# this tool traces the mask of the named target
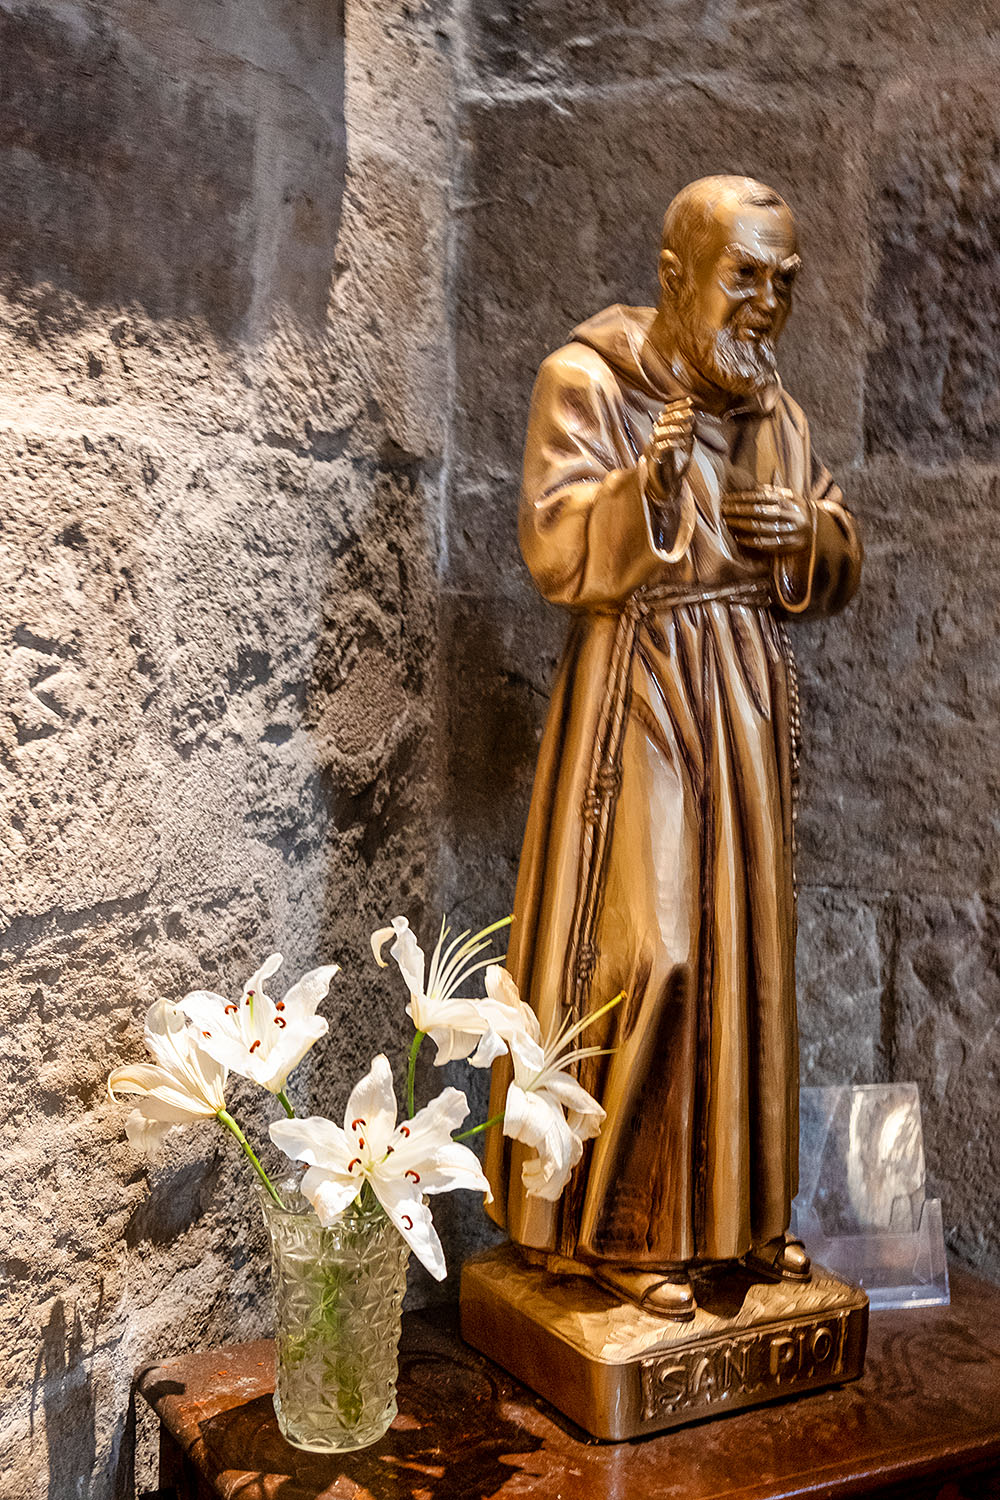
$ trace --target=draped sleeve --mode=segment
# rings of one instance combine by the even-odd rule
[[[774,570],[776,602],[786,613],[805,617],[834,614],[845,607],[856,591],[860,578],[863,550],[857,526],[838,487],[827,469],[812,455],[806,426],[806,471],[808,478],[806,497],[811,514],[812,534],[809,547],[798,554],[777,558]]]
[[[652,487],[647,487],[645,463],[617,382],[608,364],[588,346],[574,342],[549,357],[541,366],[533,394],[527,435],[519,523],[521,551],[538,588],[549,601],[575,608],[613,607],[665,567],[685,556],[694,528],[694,500],[685,480],[674,515],[658,503]]]

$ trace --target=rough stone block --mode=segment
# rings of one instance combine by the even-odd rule
[[[793,0],[763,0],[753,5],[703,4],[696,0],[676,0],[653,6],[641,0],[619,0],[613,5],[591,0],[471,0],[471,48],[477,69],[488,78],[551,87],[600,86],[612,80],[733,70],[742,73],[746,90],[766,91],[776,79],[832,73],[839,69],[888,73],[907,63],[940,64],[942,60],[980,61],[983,51],[997,51],[1000,31],[989,0],[964,5],[958,0],[888,0],[860,0],[848,7],[831,0],[804,9]]]
[[[153,315],[199,315],[220,331],[233,330],[249,308],[252,292],[250,256],[252,224],[246,213],[253,191],[253,119],[192,78],[184,83],[165,78],[156,64],[99,21],[92,25],[68,22],[36,5],[26,12],[0,11],[0,140],[4,146],[0,171],[0,229],[6,266],[25,284],[47,280],[96,302],[140,301]]]
[[[118,26],[108,15],[72,19],[37,5],[24,10],[0,9],[0,138],[6,145],[0,176],[0,228],[6,245],[0,267],[12,292],[47,284],[109,306],[141,306],[154,317],[195,317],[223,336],[280,312],[319,327],[325,321],[344,181],[343,39],[340,25],[323,27],[326,62],[310,68],[315,97],[310,100],[301,79],[261,67],[262,38],[279,30],[258,15],[256,30],[236,7],[216,7],[198,48],[193,48],[189,24],[119,6]],[[302,49],[289,42],[272,53],[291,70]],[[243,46],[225,50],[238,17]]]
[[[995,605],[989,581],[1000,571],[1000,489],[995,478],[984,473],[918,474],[896,463],[844,478],[844,489],[859,515],[867,552],[860,593],[844,614],[828,622],[802,626],[791,632],[802,677],[804,749],[800,827],[800,878],[807,884],[854,887],[861,890],[996,895],[1000,889],[994,838],[1000,781],[996,748],[1000,734]]]
[[[803,1084],[816,1085],[875,1082],[882,1078],[885,1068],[882,1004],[887,952],[891,949],[891,918],[883,902],[860,896],[852,891],[806,887],[800,889],[798,907],[797,975],[801,1078]]]
[[[365,373],[367,390],[380,407],[397,457],[439,455],[445,442],[445,413],[448,401],[448,359],[446,337],[446,189],[413,167],[397,150],[361,143],[352,159],[344,231],[350,259],[350,275],[339,281],[334,291],[336,312],[351,319],[355,344],[353,356]],[[394,457],[391,445],[384,456]]]
[[[447,643],[445,690],[448,708],[446,805],[450,832],[449,848],[442,871],[442,887],[447,900],[460,900],[469,922],[496,918],[511,909],[515,877],[549,691],[567,628],[561,613],[526,595],[522,607],[513,611],[507,601],[447,594],[443,638]]]
[[[531,385],[543,356],[566,340],[575,324],[614,301],[650,304],[657,296],[656,266],[663,212],[673,194],[694,177],[722,170],[752,172],[786,194],[799,220],[805,264],[799,299],[783,347],[783,378],[810,415],[818,450],[833,462],[858,451],[866,243],[862,195],[853,137],[857,112],[866,105],[863,91],[810,92],[808,97],[777,86],[759,98],[718,82],[694,86],[658,84],[550,100],[523,100],[469,108],[465,129],[472,163],[463,222],[458,331],[457,437],[463,483],[518,472]]]
[[[158,838],[155,809],[163,768],[153,750],[158,715],[157,682],[164,663],[158,615],[141,560],[159,505],[145,478],[148,450],[112,439],[51,439],[6,433],[0,441],[9,510],[0,547],[8,586],[3,606],[4,659],[0,751],[6,775],[2,829],[7,851],[0,903],[9,917],[132,897],[147,888],[155,867]]]
[[[940,896],[901,901],[899,943],[893,992],[897,1016],[892,1065],[895,1078],[916,1080],[920,1088],[928,1169],[933,1187],[941,1195],[947,1240],[963,1257],[995,1275],[1000,1269],[1000,1158],[995,1105],[1000,1084],[1000,968],[1000,912],[995,905],[974,897],[964,900]]]
[[[537,608],[538,595],[519,550],[517,521],[520,486],[520,476],[509,475],[495,480],[476,481],[474,464],[469,464],[470,480],[457,486],[450,497],[445,560],[449,588],[478,598],[484,595],[506,598],[512,610],[520,610],[530,600],[529,608]]]
[[[905,454],[925,464],[943,464],[961,455],[988,462],[1000,458],[1000,205],[997,194],[997,161],[1000,154],[1000,131],[995,114],[997,79],[945,78],[893,87],[880,109],[874,225],[880,261],[871,304],[885,332],[870,358],[866,386],[865,436],[870,451]]]

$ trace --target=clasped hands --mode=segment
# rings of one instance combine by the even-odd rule
[[[721,498],[722,517],[738,543],[747,549],[778,555],[798,552],[809,545],[812,535],[813,520],[808,502],[786,487],[772,483],[760,483],[753,487],[726,491]],[[675,500],[693,454],[695,410],[691,397],[683,397],[666,405],[654,424],[646,452],[647,466],[653,477],[654,492],[664,501]]]

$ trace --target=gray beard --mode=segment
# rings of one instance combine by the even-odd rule
[[[734,395],[749,396],[758,395],[778,378],[775,346],[770,339],[742,340],[727,327],[714,333],[702,334],[690,330],[691,346],[687,356],[699,374],[716,386]]]

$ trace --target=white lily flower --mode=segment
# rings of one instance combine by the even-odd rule
[[[445,948],[449,930],[444,922],[431,959],[430,970],[425,980],[425,957],[405,917],[395,917],[390,925],[373,933],[370,943],[377,963],[383,968],[387,966],[381,954],[388,940],[394,939],[389,953],[395,960],[411,993],[407,1010],[417,1030],[430,1036],[436,1046],[435,1066],[467,1058],[473,1067],[486,1068],[507,1049],[491,1025],[489,1012],[483,1001],[459,997],[457,992],[473,975],[495,961],[488,959],[476,961],[477,955],[489,946],[489,935],[508,922],[506,918],[474,934],[463,932]]]
[[[208,991],[191,991],[178,1005],[201,1032],[203,1048],[232,1071],[249,1078],[275,1095],[283,1095],[288,1077],[312,1045],[329,1030],[327,1019],[316,1014],[316,1007],[325,996],[340,966],[328,965],[311,970],[285,993],[283,1000],[273,1001],[263,988],[282,963],[281,954],[271,954],[245,984],[239,1002],[228,1001],[224,996]]]
[[[406,1122],[397,1125],[397,1105],[390,1066],[384,1054],[374,1057],[370,1071],[356,1086],[348,1099],[343,1128],[322,1117],[277,1120],[270,1125],[271,1140],[293,1159],[308,1163],[301,1187],[323,1225],[332,1224],[368,1181],[389,1218],[428,1271],[439,1281],[446,1275],[443,1251],[423,1196],[463,1188],[483,1192],[490,1201],[491,1191],[475,1153],[451,1137],[469,1112],[465,1094],[449,1087]]]
[[[486,967],[485,986],[487,997],[484,1008],[496,1033],[506,1042],[519,1035],[524,1035],[536,1042],[540,1041],[540,1027],[535,1013],[521,998],[516,984],[511,974],[505,967],[494,963]]]
[[[205,1051],[200,1038],[177,1006],[162,1000],[151,1005],[145,1019],[145,1040],[156,1064],[132,1064],[114,1070],[108,1080],[108,1093],[113,1100],[118,1092],[142,1095],[142,1102],[125,1121],[129,1141],[136,1149],[152,1155],[171,1128],[202,1118],[212,1118],[225,1109],[226,1067]]]
[[[498,966],[491,966],[486,973],[486,989],[491,1001],[509,1017],[506,1023],[498,1018],[495,1023],[508,1044],[514,1073],[505,1101],[503,1133],[534,1150],[536,1155],[522,1165],[522,1180],[527,1196],[553,1201],[559,1199],[583,1153],[583,1142],[598,1135],[607,1113],[586,1090],[564,1071],[578,1060],[604,1054],[608,1049],[593,1047],[571,1049],[576,1036],[622,999],[620,995],[600,1010],[543,1041],[537,1017],[521,999],[511,974]]]

